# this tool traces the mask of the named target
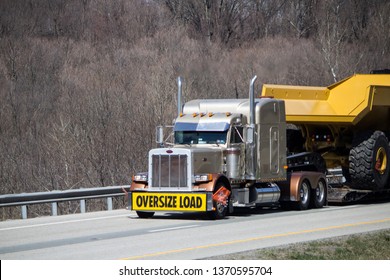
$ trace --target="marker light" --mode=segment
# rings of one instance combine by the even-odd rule
[[[146,173],[139,173],[133,176],[133,181],[138,182],[147,182],[148,180],[148,174]]]
[[[195,182],[208,182],[212,180],[212,174],[199,174],[194,176],[195,180]]]

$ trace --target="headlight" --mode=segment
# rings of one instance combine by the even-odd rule
[[[133,181],[140,182],[147,182],[148,180],[148,173],[139,173],[133,176]]]
[[[194,178],[196,183],[203,182],[208,182],[212,180],[212,174],[197,174],[199,175],[195,175]]]

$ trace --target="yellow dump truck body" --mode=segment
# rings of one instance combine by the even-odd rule
[[[383,121],[387,123],[387,129],[390,125],[390,74],[356,74],[352,76],[332,85],[325,87],[296,86],[264,84],[261,96],[271,96],[276,98],[285,100],[286,108],[286,118],[287,122],[299,124],[301,123],[310,124],[356,125],[362,120],[372,111],[371,123],[375,118],[379,121]]]

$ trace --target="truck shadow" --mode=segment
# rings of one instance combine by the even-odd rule
[[[187,212],[161,212],[156,214],[148,220],[189,220],[206,221],[217,222],[208,217],[207,213]],[[275,207],[257,207],[255,208],[235,208],[233,213],[229,214],[223,219],[217,221],[228,220],[237,217],[251,217],[260,215],[264,215],[274,213],[285,212],[281,208]],[[142,218],[136,217],[130,217],[130,219],[140,219]]]

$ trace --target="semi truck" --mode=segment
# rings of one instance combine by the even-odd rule
[[[309,152],[294,155],[293,165],[289,166],[287,146],[286,111],[284,100],[268,97],[255,98],[254,86],[257,76],[250,80],[249,99],[215,99],[193,100],[181,105],[182,93],[182,80],[178,77],[178,115],[175,120],[170,135],[166,138],[163,126],[157,128],[157,142],[159,147],[150,150],[148,156],[148,171],[133,175],[128,200],[130,209],[136,211],[140,218],[151,218],[157,211],[203,212],[213,219],[221,219],[228,213],[232,213],[235,207],[250,207],[280,205],[285,208],[294,208],[303,211],[311,207],[320,208],[326,204],[328,188],[325,170],[319,169],[324,160]],[[302,160],[303,164],[295,164]]]
[[[157,142],[159,147],[149,151],[148,170],[133,176],[128,199],[130,209],[135,210],[140,218],[149,218],[159,211],[183,211],[205,212],[211,219],[220,219],[238,207],[279,206],[285,209],[305,210],[309,208],[321,208],[329,202],[347,202],[359,200],[374,194],[381,196],[390,194],[390,75],[390,71],[378,71],[373,74],[357,74],[327,87],[292,86],[264,84],[259,98],[255,98],[254,87],[256,76],[250,81],[249,99],[215,99],[193,100],[182,105],[182,80],[178,77],[178,115],[166,139],[163,125],[157,128]]]

